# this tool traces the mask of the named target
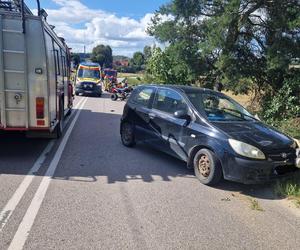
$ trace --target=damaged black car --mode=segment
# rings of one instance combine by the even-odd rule
[[[159,150],[174,156],[186,162],[189,168],[194,168],[195,174],[201,183],[208,185],[213,185],[219,182],[222,178],[229,180],[248,184],[268,181],[297,171],[300,167],[297,157],[298,147],[295,141],[288,136],[266,125],[251,114],[239,104],[229,97],[219,92],[206,89],[184,86],[173,86],[146,85],[136,88],[125,106],[121,122],[120,130],[122,143],[130,148],[140,142],[146,143]]]

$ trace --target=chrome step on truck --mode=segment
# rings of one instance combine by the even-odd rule
[[[64,39],[58,37],[51,26],[46,22],[47,14],[43,9],[40,9],[40,4],[37,0],[38,12],[38,16],[33,15],[23,0],[14,0],[12,1],[0,1],[0,130],[7,130],[26,131],[28,136],[47,137],[60,137],[62,130],[62,125],[65,115],[70,112],[72,105],[72,85],[70,82],[70,54],[69,49],[65,43]]]

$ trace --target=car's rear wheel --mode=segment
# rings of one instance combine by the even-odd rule
[[[121,129],[121,140],[123,145],[127,147],[133,147],[135,144],[134,128],[133,125],[127,122],[123,123],[122,122]]]
[[[218,183],[221,180],[222,176],[222,168],[220,162],[212,151],[207,149],[200,149],[196,154],[193,161],[195,174],[198,179],[202,184],[209,185],[214,185]]]

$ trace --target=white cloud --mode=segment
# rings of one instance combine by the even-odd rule
[[[93,47],[99,44],[111,45],[114,54],[119,54],[131,56],[135,51],[142,50],[145,45],[151,45],[155,43],[155,39],[149,36],[146,32],[147,27],[151,20],[153,14],[149,13],[139,20],[137,20],[127,17],[119,17],[113,13],[107,13],[100,9],[90,9],[78,0],[52,0],[59,5],[59,9],[47,9],[48,17],[48,22],[56,26],[55,30],[59,36],[63,36],[66,40],[69,46],[72,47],[74,52],[79,52],[83,51],[83,46],[86,45],[87,51],[91,51]]]

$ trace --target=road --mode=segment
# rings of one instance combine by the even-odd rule
[[[283,205],[281,200],[275,200],[267,185],[258,187],[242,185],[223,181],[220,185],[214,188],[201,185],[195,177],[192,170],[185,169],[185,163],[142,145],[130,149],[121,145],[119,133],[119,123],[124,103],[120,101],[113,102],[105,94],[102,98],[76,97],[77,107],[66,124],[64,137],[59,140],[26,139],[22,134],[12,134],[0,135],[0,240],[0,249],[300,249],[300,217],[289,208]],[[254,198],[264,211],[250,209]],[[36,168],[29,173],[32,167]]]

